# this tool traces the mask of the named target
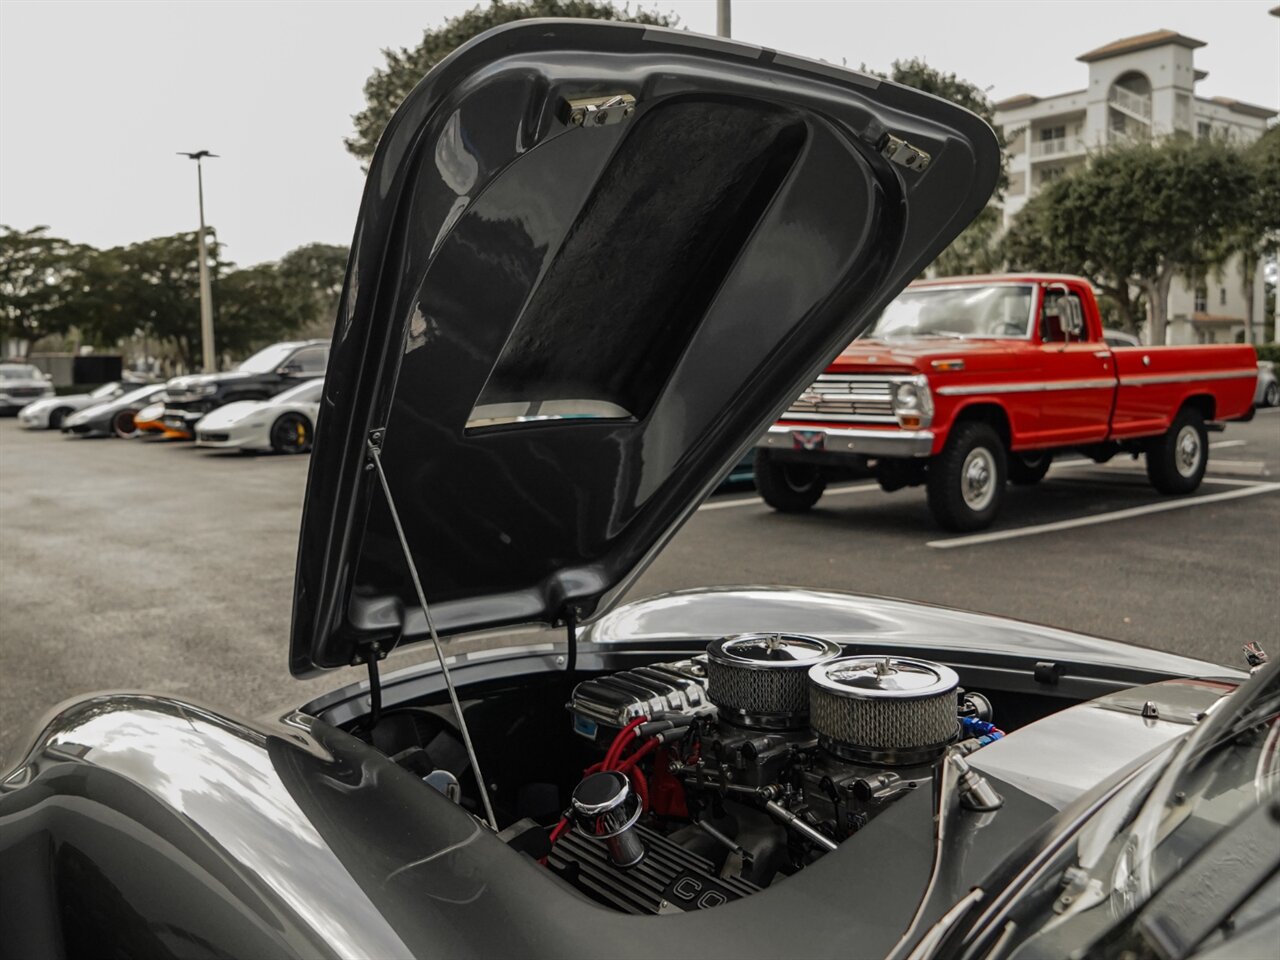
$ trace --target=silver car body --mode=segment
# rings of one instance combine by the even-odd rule
[[[272,450],[271,432],[273,425],[286,413],[295,413],[306,417],[313,429],[318,414],[323,387],[323,378],[303,383],[266,400],[258,401],[236,401],[213,410],[196,423],[196,445],[215,449]]]
[[[51,417],[54,412],[60,410],[69,415],[91,406],[120,396],[129,389],[129,385],[113,381],[89,393],[47,397],[28,404],[19,411],[19,421],[22,426],[29,429],[49,429],[53,427]]]
[[[0,414],[16,413],[36,400],[52,397],[56,391],[53,386],[36,367],[28,364],[2,363],[0,367]]]
[[[1280,381],[1277,376],[1274,361],[1258,361],[1258,375],[1257,386],[1254,401],[1255,406],[1263,407],[1280,406]]]

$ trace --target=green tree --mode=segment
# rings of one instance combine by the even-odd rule
[[[385,65],[375,70],[365,83],[366,107],[353,117],[355,133],[345,140],[346,148],[365,165],[372,157],[379,137],[399,105],[428,71],[459,46],[490,28],[522,19],[553,17],[624,21],[673,27],[678,20],[673,16],[639,10],[620,9],[607,2],[591,0],[495,0],[487,6],[478,6],[424,33],[422,41],[415,48],[384,49]]]
[[[299,332],[309,335],[326,336],[331,334],[344,281],[349,250],[346,246],[318,243],[312,243],[288,252],[279,262],[278,271],[287,289],[301,301],[301,319],[298,326]]]
[[[186,367],[194,368],[201,354],[199,307],[199,265],[195,231],[145,241],[104,251],[95,258],[89,269],[93,289],[85,292],[84,328],[97,342],[109,342],[138,332],[151,340],[169,343]],[[220,244],[209,242],[210,264],[214,278],[228,266],[220,260]]]
[[[1086,275],[1115,301],[1122,315],[1134,320],[1130,287],[1136,287],[1146,298],[1149,342],[1164,343],[1170,286],[1176,274],[1196,275],[1218,261],[1252,200],[1257,174],[1240,149],[1225,144],[1176,140],[1112,149],[1093,157],[1088,165],[1045,188],[1020,211],[1002,246],[1011,269],[1054,269]]]
[[[1234,257],[1236,263],[1238,280],[1245,304],[1244,321],[1245,342],[1254,342],[1254,283],[1259,267],[1264,259],[1275,256],[1280,249],[1280,127],[1272,127],[1257,141],[1243,151],[1244,159],[1251,169],[1253,186],[1249,202],[1242,204],[1233,223],[1229,224],[1217,253],[1218,265],[1223,266]]]
[[[77,322],[78,316],[74,293],[82,284],[81,278],[93,252],[92,248],[49,235],[49,228],[44,225],[21,231],[0,224],[0,336],[23,341],[27,346],[45,336],[65,332]]]

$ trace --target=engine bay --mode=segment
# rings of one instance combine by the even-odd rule
[[[705,909],[752,894],[794,875],[845,843],[904,795],[931,788],[947,752],[966,754],[1002,737],[987,696],[961,688],[957,673],[943,665],[902,655],[849,655],[830,639],[762,632],[719,638],[697,656],[636,666],[577,681],[566,700],[532,690],[470,702],[466,712],[487,772],[487,786],[499,813],[500,838],[597,903],[624,913],[651,915]],[[479,815],[478,791],[465,751],[443,705],[389,710],[366,735],[372,743],[437,789]]]

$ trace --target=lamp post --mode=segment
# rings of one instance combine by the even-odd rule
[[[729,38],[731,37],[731,19],[730,0],[717,0],[716,6],[717,18],[717,27],[716,31],[718,36]]]
[[[203,205],[202,159],[218,157],[207,150],[178,153],[196,161],[197,168],[199,212],[200,223],[198,237],[198,243],[202,361],[203,372],[210,373],[216,370],[216,355],[214,341],[212,301],[206,245],[206,232]]]

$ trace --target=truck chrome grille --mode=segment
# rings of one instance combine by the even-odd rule
[[[892,405],[893,380],[885,377],[845,374],[822,374],[791,406],[784,416],[789,419],[822,420],[827,419],[872,422],[896,423]]]

